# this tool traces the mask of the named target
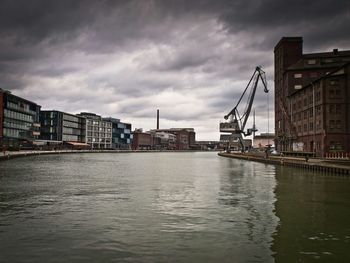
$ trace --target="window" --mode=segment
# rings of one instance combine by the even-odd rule
[[[307,124],[304,124],[304,132],[308,131],[307,130]]]
[[[302,78],[302,74],[300,73],[296,73],[295,75],[294,73],[294,78]]]
[[[322,61],[325,63],[332,63],[333,61],[333,59],[329,58],[327,58]]]
[[[336,124],[335,122],[336,129],[341,129],[342,127],[341,120],[336,120]]]
[[[314,59],[309,59],[307,62],[308,65],[312,65],[316,64],[316,60]]]
[[[339,98],[340,96],[341,98],[341,90],[339,89],[335,89],[335,97]]]
[[[307,106],[307,98],[304,98],[304,106]]]
[[[321,121],[319,121],[321,120],[317,121],[316,129],[319,130],[321,129]]]
[[[295,85],[294,88],[295,89],[297,90],[302,89],[302,85]]]
[[[338,85],[339,84],[339,80],[338,79],[334,79],[330,81],[330,85],[335,86],[333,85]]]
[[[339,151],[343,150],[342,143],[340,142],[331,141],[330,144],[330,150],[341,150]]]
[[[320,115],[321,113],[321,106],[317,106],[316,109],[316,115]]]
[[[335,105],[331,104],[329,106],[329,113],[333,114],[334,112],[334,106]]]
[[[336,104],[335,108],[336,106],[335,110],[336,114],[341,114],[341,105],[340,104]]]
[[[313,131],[313,123],[311,121],[309,124],[310,131]]]
[[[322,142],[318,141],[316,143],[316,148],[318,151],[321,147],[321,143]]]
[[[310,108],[309,112],[309,116],[312,117],[313,117],[313,108]]]
[[[321,97],[321,92],[319,91],[317,92],[315,98],[316,96],[315,100],[317,101],[320,101]]]
[[[310,74],[310,78],[317,78],[318,77],[318,73],[316,72],[311,72]]]

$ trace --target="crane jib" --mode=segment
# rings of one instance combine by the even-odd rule
[[[264,92],[268,93],[266,77],[265,73],[260,66],[256,66],[255,70],[237,103],[235,107],[226,115],[223,117],[227,120],[231,116],[230,122],[224,123],[220,123],[220,132],[227,132],[231,133],[231,137],[237,138],[241,146],[241,150],[244,151],[244,147],[242,134],[246,136],[251,134],[255,128],[249,129],[245,133],[245,127],[251,111],[256,91],[260,79],[264,87]],[[245,96],[250,86],[250,91],[248,97],[246,105],[244,109],[243,114],[239,114],[238,107],[242,101]],[[231,138],[229,144],[231,146]]]

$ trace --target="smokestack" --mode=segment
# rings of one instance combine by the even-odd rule
[[[157,130],[159,130],[159,109],[157,109]]]

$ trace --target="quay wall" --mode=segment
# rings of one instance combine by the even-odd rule
[[[272,164],[277,165],[281,165],[295,167],[329,174],[350,176],[350,160],[329,160],[323,159],[311,158],[307,160],[305,158],[289,157],[274,156],[270,156],[266,158],[261,156],[256,156],[248,154],[234,153],[227,153],[221,152],[217,154],[223,157],[239,159],[259,162]]]
[[[57,150],[55,151],[13,151],[15,152],[8,151],[4,153],[0,151],[0,161],[3,161],[12,159],[20,157],[34,156],[38,155],[63,154],[69,154],[90,153],[135,153],[168,152],[204,152],[200,150]]]

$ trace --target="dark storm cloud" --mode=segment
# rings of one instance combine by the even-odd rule
[[[102,114],[121,116],[141,121],[137,127],[146,124],[142,120],[154,118],[154,108],[160,107],[167,121],[189,121],[202,127],[202,131],[217,131],[217,127],[207,128],[233,107],[257,65],[262,65],[266,72],[270,88],[273,93],[273,48],[282,36],[303,36],[305,51],[310,52],[329,50],[335,48],[348,49],[350,45],[348,30],[349,20],[349,1],[341,0],[337,1],[323,0],[314,1],[246,0],[199,0],[195,1],[181,0],[62,0],[58,1],[38,0],[0,0],[0,86],[39,102],[46,108],[55,108],[69,111],[90,110]],[[259,88],[254,104],[265,124],[266,95]]]

